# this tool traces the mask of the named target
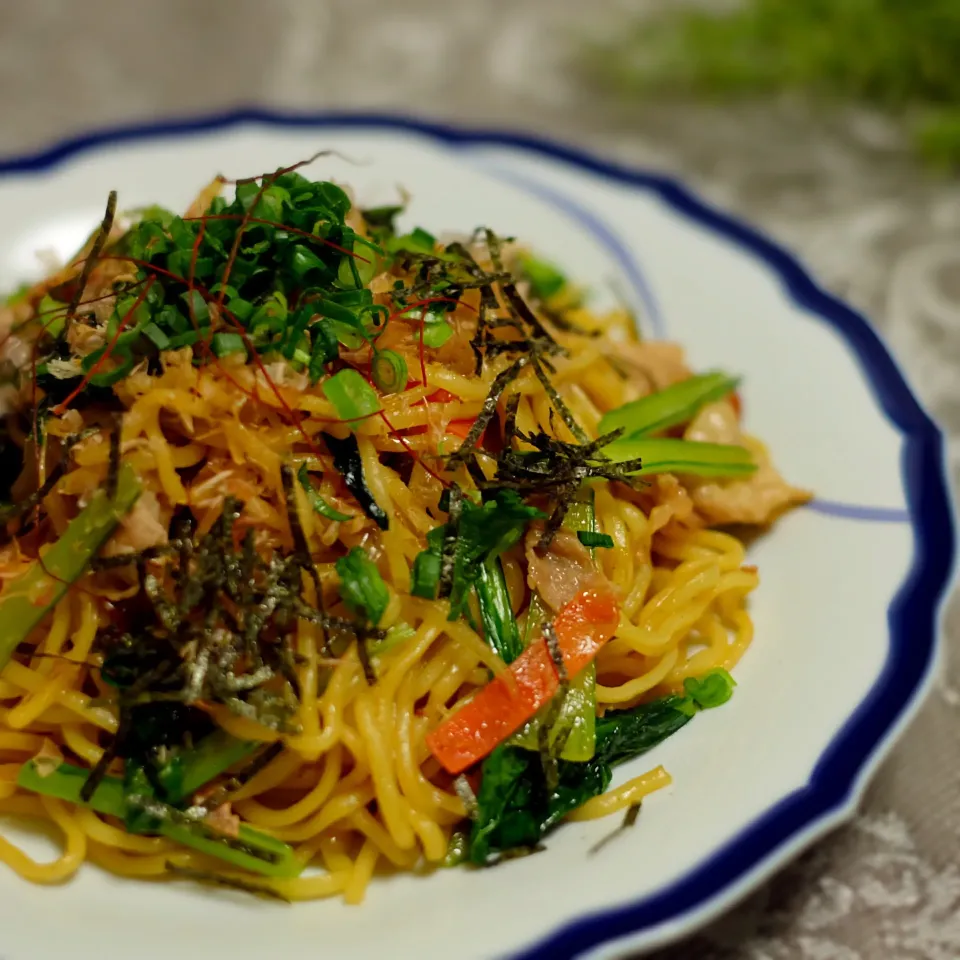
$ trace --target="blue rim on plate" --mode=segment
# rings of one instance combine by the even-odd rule
[[[103,130],[72,138],[35,154],[0,160],[0,176],[43,172],[78,154],[103,146],[133,141],[207,133],[249,123],[279,127],[381,129],[417,134],[451,146],[491,145],[525,150],[655,194],[675,210],[753,254],[777,274],[791,300],[833,326],[849,344],[885,416],[903,436],[901,467],[915,545],[912,568],[888,610],[890,642],[886,663],[874,686],[822,754],[807,785],[784,798],[689,874],[652,896],[571,921],[523,951],[514,960],[565,960],[619,938],[678,924],[686,915],[715,911],[751,879],[771,870],[780,852],[812,840],[850,811],[868,774],[896,731],[908,718],[929,678],[936,651],[940,607],[953,570],[955,541],[952,509],[945,478],[942,434],[918,403],[893,359],[867,321],[855,311],[817,286],[793,256],[745,224],[706,205],[670,177],[627,169],[574,149],[524,134],[486,129],[464,129],[402,117],[348,113],[290,114],[259,109],[245,109],[221,114]]]

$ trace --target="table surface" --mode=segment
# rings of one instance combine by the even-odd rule
[[[12,155],[97,126],[260,104],[315,111],[325,108],[395,110],[465,123],[510,126],[559,138],[609,157],[678,175],[711,201],[754,222],[798,254],[824,284],[867,313],[883,333],[921,397],[951,439],[951,470],[956,480],[960,389],[954,370],[960,353],[960,182],[930,178],[916,166],[895,127],[878,116],[854,110],[828,116],[782,100],[735,107],[654,104],[624,106],[583,88],[569,64],[569,51],[591,32],[611,28],[628,8],[651,7],[656,0],[479,0],[467,4],[441,0],[272,0],[172,0],[150,4],[137,0],[5,0],[0,6],[0,155]],[[658,960],[915,960],[956,960],[960,955],[960,717],[960,660],[951,663],[960,632],[960,604],[952,602],[947,619],[947,648],[934,691],[899,746],[879,771],[853,824],[838,830],[704,933],[657,955]]]

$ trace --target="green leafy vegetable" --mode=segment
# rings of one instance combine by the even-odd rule
[[[596,744],[595,728],[597,708],[596,699],[596,664],[592,662],[570,681],[557,713],[554,704],[547,704],[510,739],[509,743],[533,751],[540,751],[544,745],[550,751],[559,752],[559,758],[570,761],[585,762],[593,758]],[[586,487],[578,493],[577,498],[571,504],[562,525],[569,530],[594,533],[596,525],[593,491]],[[528,646],[538,634],[544,621],[548,619],[547,611],[538,593],[534,592],[528,607],[523,646]],[[544,723],[551,723],[545,744],[541,744],[541,729]]]
[[[434,561],[429,558],[419,560],[425,554],[436,556],[438,561],[442,561],[442,544],[444,539],[453,538],[455,543],[450,591],[450,620],[455,620],[463,614],[469,594],[481,576],[481,569],[485,561],[496,557],[519,541],[530,521],[546,517],[539,509],[529,506],[512,490],[499,490],[494,498],[478,506],[467,500],[462,501],[460,519],[455,526],[448,524],[436,529],[427,549],[418,556],[419,571],[415,570],[414,578],[418,587],[428,583],[434,569]],[[437,573],[439,581],[443,573],[442,564]]]
[[[687,695],[702,709],[708,709],[719,706],[727,702],[731,697],[736,683],[732,676],[723,668],[715,668],[700,678],[687,677],[684,682],[684,689]]]
[[[217,357],[222,358],[228,355],[238,353],[246,354],[247,349],[242,336],[238,333],[228,332],[219,332],[214,334],[211,340],[211,348]]]
[[[471,832],[470,860],[479,864],[487,863],[492,854],[518,847],[533,847],[553,825],[589,799],[605,791],[612,779],[612,767],[645,753],[684,726],[695,712],[694,703],[686,697],[668,696],[630,710],[610,712],[597,719],[595,756],[586,763],[559,762],[557,786],[548,788],[540,758],[534,753],[511,746],[500,746],[484,761],[480,788],[477,795],[478,815]]]
[[[42,564],[37,562],[22,574],[7,583],[0,598],[0,668],[6,664],[17,647],[63,596],[72,584],[84,573],[99,550],[113,532],[120,520],[132,507],[141,492],[139,481],[129,464],[120,467],[115,495],[111,500],[103,490],[72,520],[63,534],[44,554]]]
[[[175,805],[192,797],[199,789],[212,781],[236,764],[250,757],[264,745],[260,742],[240,740],[222,730],[216,730],[203,738],[193,748],[180,750],[157,771],[157,780],[164,788],[163,798],[168,802]]]
[[[529,254],[523,254],[517,257],[521,275],[529,282],[532,291],[540,300],[547,300],[561,291],[567,285],[567,278],[560,270],[550,263]]]
[[[512,609],[500,557],[489,557],[480,564],[475,586],[485,640],[506,663],[510,663],[522,653],[524,648],[519,632],[515,616]]]
[[[374,389],[357,370],[348,367],[338,372],[321,383],[321,389],[326,397],[334,407],[339,417],[347,422],[353,429],[366,417],[381,410],[380,399]]]
[[[352,519],[352,515],[342,513],[330,505],[317,491],[310,480],[307,464],[303,463],[298,471],[297,478],[312,508],[317,514],[334,521],[344,522]]]
[[[648,475],[667,472],[710,477],[742,477],[753,473],[757,467],[749,450],[740,446],[708,443],[669,438],[640,438],[617,439],[604,447],[603,452],[614,463],[642,461],[642,475]]]
[[[740,379],[731,377],[721,372],[714,372],[692,377],[608,412],[601,418],[598,429],[602,435],[623,428],[625,437],[630,438],[639,435],[651,435],[677,425],[689,422],[704,405],[721,399],[736,389]]]
[[[222,860],[242,869],[267,876],[285,878],[298,876],[303,868],[292,847],[242,823],[235,839],[213,829],[201,821],[191,820],[175,808],[159,802],[149,795],[133,796],[126,793],[123,781],[108,776],[101,781],[87,804],[99,813],[123,819],[129,816],[131,806],[138,807],[150,822],[150,833],[157,833],[185,846]],[[48,773],[39,769],[34,761],[29,761],[21,769],[17,782],[21,788],[76,804],[82,804],[81,793],[90,772],[64,762]]]
[[[376,565],[369,557],[363,548],[354,547],[347,555],[336,561],[335,567],[340,579],[340,594],[347,606],[357,615],[362,617],[374,626],[378,625],[389,603],[389,591],[380,574]]]

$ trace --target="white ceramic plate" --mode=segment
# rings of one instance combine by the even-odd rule
[[[365,203],[391,201],[400,183],[413,193],[408,219],[439,233],[485,224],[522,238],[603,291],[612,279],[636,307],[646,334],[682,341],[694,365],[742,372],[747,425],[769,443],[777,463],[792,481],[817,491],[815,503],[790,515],[750,551],[763,577],[752,604],[757,639],[737,671],[739,686],[731,704],[701,717],[619,777],[662,763],[674,774],[674,786],[646,802],[638,826],[592,855],[588,851],[615,823],[567,824],[549,838],[548,852],[487,871],[457,870],[377,882],[361,909],[330,902],[288,907],[182,884],[158,886],[121,882],[89,868],[63,888],[40,889],[0,875],[4,903],[0,950],[4,960],[69,955],[77,960],[168,960],[172,951],[203,958],[365,958],[612,957],[669,941],[709,919],[852,811],[868,775],[916,706],[932,672],[940,604],[953,564],[953,525],[944,478],[941,436],[912,395],[895,363],[864,319],[817,288],[790,256],[744,226],[707,207],[669,179],[618,169],[569,150],[514,135],[466,132],[380,117],[282,117],[258,112],[98,134],[0,165],[0,288],[41,273],[38,248],[69,256],[98,219],[108,190],[117,188],[124,208],[154,202],[182,208],[214,172],[237,178],[276,168],[332,147],[357,161],[322,160],[311,171],[350,182]]]

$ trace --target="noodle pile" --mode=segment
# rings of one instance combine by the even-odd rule
[[[376,347],[400,355],[411,374],[403,390],[379,393],[380,412],[350,422],[302,367],[272,354],[256,364],[240,351],[215,359],[196,345],[161,352],[113,383],[110,416],[99,402],[45,404],[31,376],[10,391],[7,430],[25,457],[13,497],[27,499],[55,468],[36,457],[35,410],[43,408],[45,450],[60,449],[59,478],[30,515],[11,520],[0,556],[0,577],[6,585],[26,572],[111,479],[118,423],[120,458],[138,477],[143,493],[100,552],[104,559],[166,545],[177,517],[188,507],[199,539],[216,530],[227,497],[240,504],[236,538],[250,530],[260,557],[295,553],[300,524],[318,579],[303,576],[303,601],[347,620],[336,561],[358,547],[375,563],[389,595],[369,652],[375,682],[368,679],[358,641],[331,654],[320,623],[299,618],[291,629],[296,700],[292,714],[276,725],[219,701],[198,704],[219,729],[241,740],[277,746],[208,815],[209,822],[235,837],[237,820],[290,845],[305,871],[297,877],[257,877],[164,836],[129,831],[116,817],[17,786],[25,762],[95,768],[118,733],[117,688],[100,674],[116,612],[141,594],[142,580],[162,559],[87,569],[29,634],[0,674],[0,814],[50,821],[64,837],[58,858],[41,863],[0,838],[0,859],[26,880],[50,885],[71,877],[87,859],[121,877],[168,878],[184,871],[300,901],[334,895],[358,904],[375,872],[443,863],[471,799],[431,753],[426,736],[507,666],[488,644],[476,616],[448,620],[449,602],[411,595],[412,570],[430,532],[447,519],[439,504],[446,485],[496,477],[492,438],[502,437],[511,403],[518,437],[539,435],[578,442],[531,363],[519,371],[500,396],[471,471],[446,466],[513,357],[489,351],[478,374],[473,344],[483,290],[466,288],[444,316],[453,333],[441,346],[422,346],[423,317],[398,315],[388,297],[395,284],[416,274],[401,258],[370,279],[369,287],[391,316],[379,329]],[[739,538],[717,526],[767,522],[804,495],[779,479],[760,444],[740,433],[738,396],[731,394],[705,405],[673,435],[747,446],[759,468],[746,478],[729,480],[658,473],[641,485],[602,477],[591,482],[597,531],[610,537],[614,546],[594,550],[596,566],[619,600],[619,627],[596,656],[596,711],[619,710],[684,690],[684,680],[735,666],[754,636],[745,600],[759,580]],[[561,350],[549,357],[550,384],[588,440],[596,440],[603,414],[690,377],[679,347],[637,341],[627,312],[593,313],[561,290],[538,315]],[[77,355],[103,346],[117,285],[141,282],[149,271],[105,256],[85,279],[72,328]],[[23,322],[36,314],[49,282],[0,312],[6,354],[28,368],[43,337]],[[359,507],[337,469],[324,436],[356,439],[365,485],[390,522],[385,530]],[[659,767],[583,804],[570,819],[594,818],[626,809],[671,780]],[[510,604],[523,636],[531,600],[529,534],[500,557]],[[283,469],[305,465],[323,502],[350,519],[334,520],[312,509],[311,490],[294,485],[294,523]],[[368,346],[341,345],[340,362],[370,376]],[[480,269],[498,271],[479,240],[470,247]],[[495,288],[497,316],[511,312],[502,291]],[[125,762],[114,757],[105,772],[122,778]],[[77,278],[82,259],[56,279]],[[206,211],[214,191],[207,191],[195,213]]]

